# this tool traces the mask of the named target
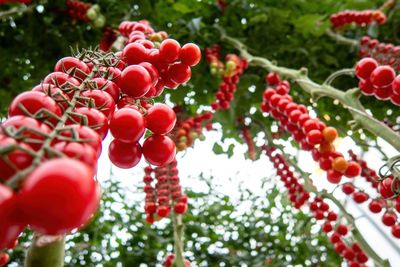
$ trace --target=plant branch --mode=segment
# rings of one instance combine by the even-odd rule
[[[64,256],[65,236],[51,236],[41,235],[35,232],[32,243],[27,254],[24,266],[27,267],[64,267]]]
[[[262,67],[269,71],[274,72],[293,80],[306,92],[310,94],[315,99],[317,99],[324,96],[339,100],[343,107],[348,109],[357,124],[369,131],[373,134],[380,137],[393,146],[396,150],[400,151],[400,135],[384,124],[365,112],[364,108],[359,100],[360,93],[358,88],[352,89],[345,92],[339,90],[329,85],[321,85],[313,81],[308,77],[306,69],[297,70],[278,66],[274,64],[268,59],[251,55],[247,50],[245,45],[236,39],[226,35],[224,29],[218,26],[215,27],[221,32],[221,39],[229,43],[239,50],[242,57],[246,59],[252,65]]]
[[[184,230],[184,226],[182,220],[182,215],[178,215],[173,212],[172,215],[173,226],[174,232],[174,251],[175,255],[174,266],[179,267],[186,267],[184,253],[183,242]]]
[[[32,12],[36,6],[37,5],[30,5],[28,6],[24,4],[22,4],[17,6],[16,6],[8,10],[0,12],[0,19],[5,19],[9,17],[11,17],[15,15],[22,15],[23,13]]]
[[[336,40],[337,43],[347,45],[354,46],[354,47],[359,45],[358,41],[350,38],[345,37],[342,35],[333,31],[331,30],[333,29],[328,29],[325,31],[326,35],[327,35],[333,39]]]

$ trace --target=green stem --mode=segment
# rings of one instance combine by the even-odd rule
[[[52,236],[40,235],[36,233],[33,238],[32,243],[27,254],[24,266],[27,267],[64,267],[64,256],[65,236]]]
[[[306,69],[297,70],[278,66],[274,64],[269,60],[265,58],[253,56],[248,52],[244,44],[234,38],[227,36],[224,30],[218,26],[215,27],[221,32],[221,39],[226,41],[240,51],[242,57],[246,59],[252,65],[262,67],[269,71],[274,72],[293,80],[305,91],[311,95],[315,99],[324,96],[339,100],[343,107],[347,108],[358,125],[369,131],[373,134],[380,137],[393,146],[396,150],[400,151],[400,135],[381,122],[377,120],[372,116],[365,112],[364,108],[359,100],[360,93],[358,89],[352,89],[345,92],[339,90],[329,85],[320,85],[313,81],[308,77]]]
[[[182,216],[174,213],[172,213],[172,217],[174,233],[174,251],[175,255],[174,266],[177,267],[186,267],[184,253],[183,242],[184,230],[184,226],[182,220]]]
[[[10,9],[2,12],[0,12],[0,19],[5,19],[9,17],[11,17],[15,15],[21,15],[28,12],[32,12],[36,5],[30,5],[28,6],[24,4],[21,4]]]
[[[329,29],[324,33],[330,37],[335,40],[338,42],[336,43],[347,45],[353,46],[357,46],[359,45],[358,41],[353,39],[347,38],[340,34],[336,33],[330,29]]]

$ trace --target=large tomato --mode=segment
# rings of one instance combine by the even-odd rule
[[[120,89],[117,84],[116,84],[112,81],[108,80],[104,78],[99,77],[91,80],[92,81],[95,83],[95,87],[89,89],[97,89],[102,90],[110,94],[113,98],[116,103],[119,99],[120,93]]]
[[[50,113],[58,117],[62,116],[61,115],[61,109],[53,99],[45,94],[41,92],[32,91],[28,91],[20,94],[13,100],[9,107],[8,114],[10,117],[18,115],[23,115],[27,116],[34,115],[41,111],[47,110]],[[53,117],[48,114],[42,113],[42,117],[47,117],[46,121],[52,124],[50,125],[56,126],[58,119]]]
[[[81,103],[76,106],[85,106],[95,108],[101,112],[108,118],[114,113],[115,109],[115,102],[111,95],[108,93],[104,91],[100,90],[90,90],[86,91],[81,94],[82,98],[79,102]]]
[[[145,95],[149,91],[152,86],[152,78],[148,71],[143,66],[137,65],[133,65],[126,67],[123,71],[121,75],[120,82],[120,86],[121,90],[129,96],[137,98]]]
[[[78,160],[83,163],[84,163],[90,167],[90,168],[95,169],[97,168],[97,154],[95,150],[89,145],[84,143],[70,142],[58,142],[52,147],[55,149],[61,152],[68,157],[74,159]]]
[[[78,59],[73,57],[64,57],[57,62],[54,69],[55,72],[63,72],[75,77],[79,78],[80,80],[84,80],[90,72],[90,69],[85,63]]]
[[[63,112],[68,108],[70,99],[62,90],[54,85],[50,84],[43,84],[45,83],[37,85],[31,90],[44,93],[48,96],[55,100],[56,102]]]
[[[99,200],[99,192],[97,184],[93,177],[95,173],[86,165],[76,160],[65,158],[57,158],[43,163],[32,172],[23,183],[19,196],[19,203],[21,212],[25,216],[28,223],[34,230],[40,233],[53,235],[58,234],[65,234],[81,226],[87,222],[96,210]]]
[[[65,73],[61,72],[54,72],[49,74],[48,74],[45,78],[43,82],[44,83],[52,84],[62,89],[69,97],[73,96],[75,91],[73,87],[77,87],[82,83],[75,78]]]
[[[64,127],[60,132],[59,132],[61,136],[70,138],[71,139],[67,141],[77,141],[90,145],[96,152],[98,157],[100,156],[102,149],[102,140],[97,132],[96,132],[92,129],[86,126],[75,124]]]
[[[161,103],[157,103],[149,109],[145,118],[146,122],[146,127],[154,133],[159,134],[165,134],[170,132],[174,128],[176,121],[176,115],[173,109],[166,105]]]
[[[45,135],[50,133],[50,128],[46,125],[32,118],[24,116],[18,115],[10,118],[3,122],[2,125],[6,129],[14,131],[19,130],[20,134],[15,138],[19,141],[23,141],[26,143],[36,151],[40,149],[45,138]]]
[[[71,115],[71,118],[68,119],[66,123],[67,125],[76,124],[86,125],[96,131],[100,136],[103,140],[106,136],[108,131],[108,121],[106,116],[102,113],[94,108],[81,107],[75,109],[75,114]]]
[[[30,166],[33,160],[32,156],[22,149],[28,149],[26,150],[32,149],[28,145],[23,143],[19,144],[12,138],[5,137],[5,138],[0,139],[0,148],[3,149],[10,148],[14,146],[14,148],[4,155],[0,156],[0,180],[7,180],[13,176],[18,170],[22,170]]]
[[[143,144],[143,154],[146,160],[151,164],[158,166],[163,166],[173,161],[175,157],[176,149],[175,144],[168,136],[154,134],[146,139]]]
[[[138,111],[134,109],[130,108],[122,108],[115,112],[112,117],[110,121],[110,130],[113,136],[117,139],[121,141],[131,143],[138,142],[143,135],[145,131],[145,121],[142,114]]]
[[[110,144],[108,154],[110,159],[113,164],[120,168],[127,169],[131,168],[137,165],[140,161],[142,155],[141,146],[137,143],[125,143],[115,139]]]

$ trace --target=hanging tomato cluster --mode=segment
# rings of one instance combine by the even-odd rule
[[[386,15],[380,10],[367,10],[359,11],[345,10],[347,11],[342,11],[335,14],[331,15],[330,20],[333,28],[339,28],[353,23],[359,26],[363,26],[364,27],[369,25],[374,22],[380,24],[384,24],[387,19]]]
[[[147,214],[146,221],[151,224],[163,218],[167,217],[170,213],[171,209],[177,214],[184,214],[187,210],[187,196],[182,193],[179,176],[178,177],[177,161],[175,160],[166,166],[153,168],[150,166],[145,167],[145,175],[143,179],[145,184],[144,191],[146,193],[145,202],[145,211]],[[156,180],[156,183],[153,181]]]
[[[367,57],[360,60],[356,65],[355,70],[356,76],[360,79],[359,83],[359,87],[361,91],[364,95],[374,95],[377,99],[382,100],[390,100],[394,105],[400,106],[400,75],[396,76],[396,72],[391,66],[387,65],[379,65],[375,59]]]
[[[219,86],[218,90],[215,94],[216,100],[210,105],[214,111],[220,109],[225,110],[229,109],[231,101],[234,99],[234,94],[237,88],[237,84],[239,83],[240,77],[248,66],[248,62],[234,54],[228,54],[225,58],[226,62],[225,66],[220,60],[220,50],[219,46],[214,46],[210,48],[206,48],[205,52],[207,61],[210,65],[211,69],[211,73],[221,75],[223,80]]]
[[[195,140],[197,139],[204,140],[203,127],[204,127],[208,130],[212,130],[212,121],[213,115],[211,112],[207,111],[200,114],[195,115],[192,117],[186,118],[179,107],[174,107],[174,111],[175,110],[178,116],[178,120],[176,125],[172,133],[173,139],[177,147],[177,151],[181,151],[185,150],[189,147],[193,146]]]
[[[329,204],[320,197],[316,197],[310,202],[310,194],[304,187],[300,181],[290,169],[289,165],[282,154],[281,154],[273,147],[262,147],[266,152],[266,154],[272,163],[278,175],[288,191],[290,201],[291,201],[295,208],[300,209],[307,202],[316,220],[320,221],[324,221],[321,227],[323,232],[330,235],[330,241],[334,246],[337,253],[347,260],[349,266],[356,267],[360,267],[368,261],[368,256],[364,253],[359,245],[355,242],[351,245],[351,240],[348,238],[345,239],[349,231],[348,227],[340,222],[337,213],[331,210]],[[334,222],[337,225],[334,227]]]
[[[327,171],[327,178],[329,182],[337,184],[341,181],[343,175],[350,178],[356,177],[360,174],[361,170],[360,166],[355,162],[345,160],[343,154],[336,151],[333,142],[338,136],[336,129],[332,127],[328,127],[321,121],[318,118],[312,119],[308,113],[307,108],[303,105],[299,105],[293,101],[292,97],[288,94],[290,90],[290,84],[286,81],[282,81],[276,73],[271,73],[266,76],[266,80],[269,85],[274,87],[268,87],[263,94],[263,101],[261,105],[261,110],[266,113],[269,113],[273,118],[278,120],[281,127],[282,127],[292,134],[293,139],[300,145],[303,150],[312,151],[313,159],[318,162],[321,169]]]
[[[176,119],[175,112],[168,106],[160,103],[152,105],[143,99],[149,99],[160,95],[165,87],[174,88],[190,79],[191,73],[190,66],[196,65],[201,57],[200,49],[194,44],[187,44],[182,47],[176,40],[166,39],[161,42],[159,50],[150,39],[156,34],[147,21],[135,22],[123,21],[119,27],[120,33],[128,39],[123,51],[119,54],[127,64],[126,68],[122,65],[118,82],[123,95],[117,104],[119,108],[110,119],[110,129],[114,139],[110,145],[109,152],[109,159],[117,166],[121,168],[131,168],[137,165],[141,158],[142,154],[149,163],[158,166],[166,165],[175,158],[175,145],[171,138],[166,135],[175,127]],[[142,146],[138,143],[148,129],[152,134],[145,139]]]

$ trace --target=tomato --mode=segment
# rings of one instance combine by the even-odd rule
[[[32,91],[28,91],[20,94],[13,100],[9,107],[8,114],[10,117],[18,115],[26,115],[24,116],[38,115],[38,112],[46,110],[50,113],[58,117],[62,116],[61,115],[61,109],[53,99],[45,94],[40,92]],[[52,117],[45,113],[42,113],[40,117],[46,118],[45,121],[48,121],[52,126],[56,126],[58,122],[57,118]]]
[[[45,138],[45,134],[49,134],[51,132],[50,128],[46,125],[32,118],[24,116],[18,115],[10,118],[3,122],[2,125],[3,127],[9,129],[7,130],[13,129],[17,130],[20,129],[21,133],[17,139],[19,141],[23,141],[31,147],[36,151],[40,149]],[[26,129],[22,131],[21,127]],[[39,133],[44,133],[42,134]]]
[[[34,91],[41,92],[52,98],[57,104],[60,108],[63,114],[68,107],[69,107],[69,103],[70,99],[62,90],[54,85],[50,84],[40,84],[31,89]]]
[[[138,142],[143,135],[145,131],[145,121],[142,114],[138,111],[134,109],[128,108],[122,108],[114,113],[110,120],[110,130],[112,135],[117,139],[121,141],[131,143]]]
[[[0,156],[0,180],[7,180],[17,173],[18,170],[22,170],[30,166],[33,160],[32,156],[23,150],[24,149],[28,150],[32,149],[28,145],[23,143],[19,144],[12,138],[5,137],[0,140],[0,148],[5,149],[6,147],[15,146],[15,148],[10,150],[9,152],[4,155]]]
[[[139,163],[142,156],[142,151],[141,146],[137,143],[125,143],[115,139],[110,144],[108,154],[109,158],[114,165],[118,167],[123,169],[127,169],[131,168],[135,166]]]
[[[270,85],[275,85],[279,84],[281,80],[279,74],[275,73],[271,72],[273,73],[269,73],[265,78],[265,82],[269,84]]]
[[[191,70],[189,66],[185,64],[181,63],[176,63],[172,65],[171,65],[168,70],[168,74],[167,74],[171,80],[179,84],[181,84],[185,83],[190,79],[191,75]]]
[[[65,73],[61,72],[54,72],[47,75],[44,80],[43,83],[52,84],[60,88],[70,97],[74,96],[75,90],[74,86],[75,87],[79,86],[81,83],[75,78]]]
[[[378,63],[375,59],[371,58],[363,58],[357,63],[355,69],[355,73],[358,78],[366,80],[369,79],[372,72],[373,71],[377,68],[379,64]]]
[[[342,173],[332,169],[331,169],[327,171],[327,180],[331,183],[336,184],[340,183],[342,177]]]
[[[346,177],[353,178],[361,174],[361,168],[360,166],[357,162],[351,161],[349,163],[348,161],[348,166],[344,174]]]
[[[108,122],[107,118],[104,114],[97,110],[93,108],[81,107],[75,109],[75,114],[72,114],[68,120],[67,119],[66,125],[77,124],[79,124],[87,126],[91,128],[97,132],[102,139],[106,137],[108,130]]]
[[[104,78],[94,78],[90,81],[93,81],[95,84],[95,88],[90,88],[93,89],[97,89],[102,90],[110,94],[116,103],[119,99],[120,92],[120,88],[115,83]]]
[[[157,68],[155,68],[155,66],[148,62],[143,62],[139,64],[139,65],[145,68],[149,73],[151,77],[152,82],[152,86],[155,86],[157,83],[159,79],[159,74]]]
[[[332,164],[332,168],[336,171],[341,173],[345,172],[348,166],[348,162],[342,157],[337,157],[333,160]]]
[[[148,109],[147,114],[145,118],[146,122],[146,127],[154,133],[159,134],[165,134],[170,132],[174,128],[176,121],[176,115],[173,109],[166,105],[161,103],[158,103]]]
[[[386,87],[376,88],[374,90],[374,94],[377,99],[382,100],[389,100],[391,97],[393,93],[391,86],[390,85]]]
[[[309,144],[314,145],[321,144],[323,140],[323,135],[320,130],[312,130],[308,132],[306,136],[306,139]]]
[[[65,234],[85,224],[96,210],[99,202],[99,191],[96,183],[93,177],[95,172],[84,164],[76,160],[65,158],[59,158],[47,161],[38,166],[27,178],[22,185],[19,197],[19,203],[21,212],[26,218],[32,229],[42,234],[48,234],[52,235]]]
[[[123,56],[125,57],[125,61],[130,65],[139,64],[139,63],[147,61],[149,52],[147,48],[141,44],[137,43],[131,43],[127,45],[126,45],[123,51]]]
[[[163,41],[162,42],[159,49],[160,58],[162,58],[162,60],[166,62],[171,63],[175,61],[179,58],[181,48],[179,43],[175,40],[171,39],[167,39]]]
[[[84,98],[90,98],[88,99],[80,99],[79,102],[81,102],[75,106],[79,107],[84,106],[97,109],[101,112],[108,118],[114,113],[115,109],[115,102],[111,95],[104,91],[100,90],[87,90],[89,91],[85,91],[80,95]]]
[[[392,85],[392,89],[395,94],[400,95],[400,75],[398,75],[398,77],[397,75],[393,81]]]
[[[396,74],[393,68],[392,67],[387,65],[383,65],[378,67],[373,70],[370,76],[371,83],[375,86],[378,87],[384,87],[388,86],[392,83],[395,78]]]
[[[75,77],[79,78],[80,80],[84,80],[90,73],[90,68],[83,62],[77,58],[71,57],[64,57],[57,62],[54,69],[55,72],[63,72]]]
[[[327,142],[328,142],[332,143],[338,136],[337,130],[333,127],[326,127],[322,132],[324,140]]]
[[[24,228],[24,224],[20,222],[17,209],[17,201],[15,196],[11,189],[1,184],[0,185],[0,238],[0,251],[4,249],[11,248],[15,242],[15,241],[22,232]]]
[[[175,157],[176,149],[175,144],[168,136],[154,134],[146,139],[143,144],[143,154],[146,160],[151,164],[158,166],[163,166],[173,161]]]
[[[200,49],[197,45],[192,43],[187,43],[189,44],[185,44],[180,50],[179,59],[180,57],[181,62],[189,66],[193,66],[198,64],[200,62],[201,58],[201,53]]]
[[[400,183],[398,182],[392,186],[393,180],[391,177],[388,177],[381,181],[378,186],[378,190],[382,197],[386,199],[391,197],[395,195],[395,193],[392,189],[392,187],[396,190],[400,189]]]
[[[86,126],[76,124],[68,126],[65,127],[59,132],[60,136],[70,138],[72,139],[67,141],[78,141],[82,143],[90,145],[95,151],[98,157],[100,156],[102,148],[102,139],[100,138],[99,134],[90,128]]]
[[[391,212],[385,212],[382,217],[382,221],[384,225],[388,226],[392,226],[396,223],[397,219],[397,217],[395,213]]]
[[[95,150],[90,145],[82,143],[72,142],[59,142],[52,146],[55,150],[56,150],[61,152],[66,156],[70,158],[78,160],[83,163],[84,163],[91,168],[95,170],[97,167],[97,154]]]
[[[132,65],[125,68],[121,75],[120,82],[120,86],[121,90],[129,96],[137,98],[145,95],[150,89],[152,85],[152,80],[151,76],[147,70],[143,67],[139,65]]]
[[[120,85],[121,70],[115,67],[100,67],[100,68],[97,74],[98,77],[107,79],[108,80],[113,81],[117,86],[121,86]]]

